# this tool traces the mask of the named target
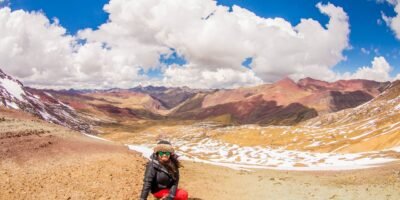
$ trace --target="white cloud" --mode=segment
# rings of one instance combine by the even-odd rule
[[[400,73],[398,74],[397,75],[393,80],[400,80]]]
[[[317,78],[327,78],[326,76],[318,75],[315,70],[328,73],[330,72],[332,67],[345,58],[342,54],[342,51],[349,47],[348,42],[349,27],[347,14],[342,9],[331,4],[324,5],[318,4],[317,6],[320,11],[331,18],[325,28],[316,21],[311,19],[302,19],[300,23],[291,29],[293,32],[284,32],[282,28],[278,29],[270,27],[266,28],[265,33],[256,38],[257,47],[255,55],[253,68],[257,75],[261,77],[266,81],[274,81],[288,75],[292,77],[302,77],[313,76]]]
[[[195,87],[228,87],[257,84],[274,81],[286,76],[301,78],[308,76],[325,80],[332,80],[337,77],[332,68],[339,62],[346,59],[343,55],[343,51],[349,48],[349,26],[348,17],[342,8],[329,4],[317,4],[316,9],[330,18],[328,24],[324,25],[313,19],[301,19],[300,23],[294,25],[282,18],[262,18],[247,10],[234,5],[231,10],[227,7],[218,5],[213,0],[161,0],[111,0],[104,8],[109,14],[108,21],[95,30],[90,29],[80,30],[76,36],[68,35],[63,27],[58,24],[56,19],[52,24],[42,13],[19,11],[12,11],[6,7],[0,10],[0,65],[8,72],[21,78],[30,85],[41,86],[90,88],[107,87],[132,87],[139,83],[166,84],[173,86],[189,85]],[[141,70],[152,69],[163,66],[159,61],[160,55],[171,55],[172,47],[178,54],[186,59],[187,64],[183,66],[170,66],[165,68],[162,80],[155,80],[140,74]],[[249,57],[253,58],[249,69],[242,66],[242,62]],[[84,45],[77,42],[81,40],[85,40]]]
[[[36,12],[28,13],[20,10],[12,12],[8,7],[0,9],[0,62],[1,66],[14,75],[23,78],[27,78],[36,75],[38,76],[44,73],[50,73],[60,75],[64,75],[69,74],[68,69],[64,68],[55,68],[54,65],[61,66],[59,65],[71,66],[71,51],[75,41],[73,37],[66,35],[66,30],[56,23],[52,23],[41,13]]]
[[[373,61],[371,62],[371,66],[365,66],[361,67],[355,72],[351,74],[352,73],[345,73],[341,75],[338,75],[336,79],[366,79],[378,81],[391,81],[395,79],[397,78],[395,78],[390,76],[390,73],[393,69],[384,57],[380,56],[379,57],[375,57]],[[398,76],[399,78],[400,74],[396,76]]]
[[[98,43],[89,43],[83,46],[77,44],[77,37],[66,34],[65,29],[59,25],[56,19],[52,24],[43,13],[37,12],[26,12],[21,10],[11,11],[8,7],[0,9],[0,66],[7,72],[21,79],[30,86],[40,87],[67,88],[73,87],[77,88],[90,87],[92,88],[117,86],[120,87],[129,87],[137,81],[146,77],[138,77],[138,68],[134,68],[127,66],[123,59],[130,59],[123,57],[119,57],[118,52],[109,52]]]
[[[182,85],[186,85],[193,88],[236,88],[242,86],[250,86],[260,84],[264,83],[260,78],[256,77],[253,71],[246,69],[237,70],[228,68],[219,68],[215,70],[204,70],[198,67],[190,65],[180,66],[173,65],[167,68],[165,72],[165,76],[161,84],[167,86]]]
[[[377,19],[377,23],[378,25],[382,25],[383,23],[382,19]]]
[[[371,54],[370,53],[370,51],[364,48],[361,48],[361,52],[367,55]]]
[[[394,6],[394,10],[396,14],[396,16],[392,17],[386,16],[382,11],[382,18],[386,23],[392,30],[394,33],[396,37],[396,38],[400,40],[400,3],[396,0],[387,0],[388,3]]]
[[[79,36],[93,42],[106,43],[112,47],[112,51],[120,51],[120,55],[132,55],[132,47],[124,48],[123,45],[135,43],[148,45],[155,52],[169,53],[167,49],[155,47],[168,47],[173,48],[188,61],[191,67],[183,67],[212,73],[222,69],[230,69],[236,71],[243,69],[242,62],[249,57],[253,57],[252,69],[257,77],[267,82],[274,81],[289,75],[295,76],[300,74],[303,76],[318,75],[314,70],[325,71],[333,76],[332,67],[343,59],[342,51],[349,47],[348,41],[349,27],[347,14],[342,9],[331,4],[318,4],[317,8],[323,13],[330,17],[329,23],[324,27],[317,21],[310,19],[302,19],[300,23],[294,26],[289,22],[281,18],[262,18],[247,10],[233,5],[231,13],[228,7],[217,6],[215,1],[207,0],[194,0],[190,1],[180,0],[168,1],[146,0],[129,1],[125,0],[112,0],[104,9],[111,15],[108,23],[102,25],[99,30],[88,30],[80,32]],[[213,85],[218,84],[220,79],[215,78]],[[138,53],[142,51],[146,52],[146,49],[140,49]],[[170,80],[174,80],[174,76],[170,76]],[[153,51],[149,51],[146,55],[153,53]],[[183,84],[180,80],[178,84]]]
[[[375,55],[380,55],[380,52],[378,48],[374,48],[373,50]]]

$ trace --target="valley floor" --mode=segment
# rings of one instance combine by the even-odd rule
[[[129,151],[124,147],[95,141],[67,139],[63,141],[52,140],[55,147],[47,147],[20,152],[18,158],[2,159],[0,166],[0,199],[123,199],[138,199],[142,184],[145,160],[136,153]],[[228,199],[232,200],[301,199],[391,199],[395,200],[400,199],[400,164],[396,163],[383,167],[353,171],[307,172],[266,170],[246,171],[240,171],[218,166],[184,161],[184,166],[181,170],[182,178],[180,186],[189,191],[191,200],[215,200]]]
[[[6,114],[1,111],[0,118],[0,200],[19,199],[138,199],[142,184],[144,168],[146,161],[140,154],[129,150],[124,146],[92,139],[58,126],[41,122],[33,118],[22,116],[16,116],[20,119],[9,118],[19,113]],[[181,182],[180,187],[188,189],[191,200],[220,200],[224,199],[235,200],[298,199],[391,199],[395,200],[400,199],[400,163],[392,163],[382,167],[351,171],[338,171],[310,172],[265,170],[247,171],[239,171],[228,168],[187,161],[183,161],[184,166],[181,170]]]
[[[182,186],[190,192],[190,196],[195,197],[195,199],[216,200],[225,199],[236,200],[264,200],[273,199],[280,200],[305,199],[309,200],[316,199],[358,199],[362,200],[391,199],[396,200],[400,199],[400,163],[396,163],[383,167],[352,171],[307,172],[293,171],[262,170],[250,172],[246,171],[239,171],[227,168],[198,163],[184,162],[185,166],[182,176]]]

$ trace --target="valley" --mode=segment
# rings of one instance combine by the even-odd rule
[[[192,200],[229,198],[240,199],[278,198],[283,199],[351,199],[398,199],[400,159],[400,111],[400,82],[384,83],[354,81],[331,83],[320,82],[310,79],[297,83],[287,79],[274,84],[234,90],[193,90],[186,88],[145,87],[128,90],[124,89],[76,91],[61,91],[27,88],[4,74],[2,78],[15,83],[1,86],[0,129],[1,154],[0,175],[2,180],[0,196],[6,199],[45,198],[89,199],[98,198],[136,199],[140,192],[145,163],[157,141],[163,139],[171,141],[185,166],[182,170],[182,186],[190,191]],[[303,191],[297,193],[299,184],[303,187]],[[289,88],[295,95],[284,92]],[[267,184],[268,190],[262,189]]]

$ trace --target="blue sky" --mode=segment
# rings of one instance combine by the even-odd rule
[[[391,75],[394,76],[400,72],[400,41],[396,39],[394,32],[388,27],[382,19],[382,12],[389,16],[396,16],[393,6],[386,3],[379,3],[375,0],[332,0],[328,1],[324,0],[281,0],[277,1],[267,0],[260,1],[244,0],[217,0],[218,5],[230,6],[237,5],[250,11],[263,18],[272,18],[279,17],[284,19],[289,22],[294,26],[300,23],[300,19],[306,19],[311,18],[324,25],[328,23],[329,17],[321,13],[315,5],[320,2],[324,4],[329,2],[337,6],[342,7],[349,17],[350,30],[349,43],[351,47],[343,52],[347,59],[337,63],[333,69],[336,72],[342,73],[347,72],[354,72],[359,68],[363,66],[371,66],[371,61],[378,56],[384,56],[387,61],[393,68]],[[43,0],[6,0],[1,5],[8,6],[13,10],[21,9],[27,11],[41,11],[50,19],[57,18],[62,27],[66,29],[68,34],[72,35],[76,34],[78,30],[89,28],[95,29],[102,24],[107,22],[108,18],[108,14],[103,10],[103,6],[108,3],[108,0],[89,0],[85,1],[71,0],[65,1]],[[167,59],[161,56],[160,61],[167,65],[174,63],[181,65],[187,63],[175,53],[171,57]],[[162,68],[146,70],[140,70],[142,74],[146,72],[148,76],[162,78]],[[250,68],[251,58],[247,58],[241,65]]]
[[[285,19],[293,24],[298,24],[302,18],[312,18],[325,25],[328,21],[328,17],[319,12],[315,5],[319,2],[325,3],[330,2],[337,6],[341,6],[349,16],[351,32],[350,35],[350,43],[353,48],[344,52],[348,59],[338,64],[335,68],[338,72],[353,71],[362,66],[369,66],[372,59],[378,55],[383,55],[394,68],[393,74],[400,73],[400,41],[395,38],[393,33],[384,23],[378,24],[378,19],[381,19],[381,11],[390,16],[395,14],[393,8],[386,3],[378,3],[373,0],[332,0],[328,1],[316,0],[244,0],[218,0],[218,4],[228,6],[238,5],[249,10],[262,17],[280,17]],[[109,0],[89,0],[85,1],[77,0],[60,1],[48,0],[10,0],[11,9],[21,9],[31,11],[42,11],[50,18],[58,18],[62,26],[66,28],[68,32],[74,34],[79,30],[90,27],[95,29],[100,25],[107,21],[108,15],[102,8]],[[370,52],[369,55],[361,51],[361,47]]]

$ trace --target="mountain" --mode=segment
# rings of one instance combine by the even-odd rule
[[[221,159],[240,161],[246,162],[247,158],[258,158],[258,160],[251,163],[263,162],[270,159],[279,158],[279,154],[292,154],[291,157],[297,159],[301,157],[308,166],[324,163],[339,164],[343,161],[351,161],[355,157],[366,162],[376,159],[383,159],[396,160],[400,159],[400,81],[395,81],[386,86],[385,90],[373,99],[353,108],[349,108],[336,112],[322,114],[318,116],[298,123],[292,126],[268,126],[252,124],[229,126],[217,126],[210,123],[198,123],[189,127],[181,126],[169,127],[161,129],[157,127],[137,134],[150,134],[154,133],[169,135],[176,135],[181,132],[185,137],[180,138],[182,149],[190,155],[194,153],[199,154],[199,148],[204,148],[204,156],[213,155],[212,159]],[[266,152],[259,151],[264,148],[277,150],[272,156],[265,159]],[[314,153],[311,159],[304,157],[304,153]],[[283,156],[278,162],[292,160],[287,157]],[[349,157],[337,159],[344,154],[353,154]],[[249,155],[249,157],[239,159],[240,155]],[[267,116],[271,119],[277,119],[277,116]],[[245,153],[246,149],[255,148]],[[193,145],[193,150],[187,150]],[[292,111],[290,115],[296,115]],[[224,148],[213,148],[218,146]],[[298,154],[295,152],[303,152]]]
[[[83,122],[89,122],[94,125],[104,123],[115,123],[144,120],[149,121],[170,120],[168,121],[205,120],[217,121],[229,124],[293,125],[312,118],[325,114],[356,107],[378,96],[389,86],[390,82],[378,82],[366,80],[341,80],[332,83],[309,78],[301,79],[297,83],[288,78],[269,84],[265,84],[252,87],[244,87],[233,89],[221,89],[209,90],[191,89],[187,87],[172,87],[140,86],[129,89],[120,89],[116,88],[103,90],[40,90],[24,87],[21,83],[2,72],[2,104],[7,107],[25,110],[51,122],[66,125],[74,128],[87,130]]]
[[[48,92],[54,92],[61,93],[65,95],[87,95],[91,96],[97,93],[97,96],[109,94],[114,94],[118,96],[118,93],[122,93],[129,94],[127,93],[136,94],[146,94],[156,101],[160,102],[160,109],[171,109],[200,92],[211,92],[216,90],[209,89],[211,90],[203,89],[193,89],[186,87],[175,87],[153,86],[149,85],[144,87],[142,86],[138,86],[133,88],[127,89],[121,89],[117,88],[98,90],[100,89],[86,89],[78,90],[74,89],[64,90],[57,90],[59,91],[49,90]]]
[[[3,106],[9,108],[21,110],[32,114],[40,118],[50,122],[68,127],[72,129],[77,130],[88,132],[90,131],[90,125],[78,116],[74,109],[55,98],[50,94],[43,91],[30,88],[24,87],[22,83],[16,79],[6,74],[0,70],[0,106]]]
[[[62,90],[58,91],[54,90],[45,90],[46,92],[51,94],[61,101],[75,109],[82,117],[91,120],[96,123],[109,122],[113,123],[117,121],[131,120],[152,119],[156,120],[165,118],[163,116],[167,111],[159,101],[151,97],[150,95],[125,89],[111,89],[107,90],[96,90],[86,91],[78,90],[74,91],[68,90]]]
[[[329,145],[334,146],[336,151],[349,152],[355,152],[388,149],[400,145],[400,81],[398,80],[387,86],[387,89],[372,100],[361,105],[355,108],[346,109],[338,112],[322,115],[301,124],[301,127],[313,127],[319,129],[322,134],[331,135],[335,138],[335,141],[330,141]],[[321,141],[320,146],[328,145],[322,142]]]
[[[176,106],[197,94],[199,92],[208,92],[214,90],[207,90],[191,89],[187,87],[165,87],[147,86],[145,87],[139,86],[131,89],[120,89],[116,88],[99,90],[76,90],[72,89],[68,90],[43,90],[43,91],[52,95],[64,103],[74,108],[82,117],[92,121],[96,124],[103,123],[114,123],[123,121],[158,120],[163,120],[168,118],[168,115]]]
[[[203,90],[184,87],[172,87],[140,86],[129,89],[87,90],[63,90],[59,91],[49,90],[44,91],[51,94],[90,119],[101,122],[112,122],[130,120],[173,120],[177,121],[188,120],[209,120],[237,124],[254,124],[293,125],[325,113],[335,112],[360,105],[379,95],[391,83],[387,82],[382,83],[368,80],[342,80],[330,83],[309,78],[301,79],[297,83],[287,77],[277,82],[251,87],[246,87],[234,89]]]
[[[331,83],[323,81],[313,79],[309,78],[299,80],[297,84],[303,89],[312,93],[314,93],[306,98],[299,100],[307,105],[311,105],[315,108],[321,113],[334,112],[348,108],[352,108],[362,104],[372,99],[377,96],[386,89],[390,82],[379,82],[368,80],[341,80]]]
[[[385,88],[387,86],[391,83],[389,82],[378,82],[370,80],[355,79],[351,80],[341,80],[334,82],[331,83],[310,78],[306,78],[299,80],[297,84],[301,87],[307,90],[313,90],[311,91],[320,90],[342,91],[346,92],[359,91],[363,91],[371,95],[372,96],[376,96],[380,94]]]
[[[266,84],[253,87],[242,88],[227,90],[221,90],[207,94],[194,96],[181,104],[171,112],[170,116],[180,119],[207,119],[219,116],[225,116],[234,122],[242,124],[250,123],[283,125],[292,125],[305,120],[315,117],[320,114],[334,112],[348,108],[353,108],[372,99],[380,94],[391,82],[386,82],[382,83],[368,80],[342,80],[331,83],[308,78],[300,80],[296,83],[289,78],[285,78],[273,84]]]
[[[173,88],[163,87],[147,86],[145,87],[139,86],[134,88],[130,89],[130,91],[138,92],[148,94],[153,98],[157,100],[162,103],[163,106],[168,109],[171,109],[177,106],[181,103],[193,97],[198,93],[203,92],[211,92],[215,90],[195,89],[191,89],[187,87],[171,87]]]

